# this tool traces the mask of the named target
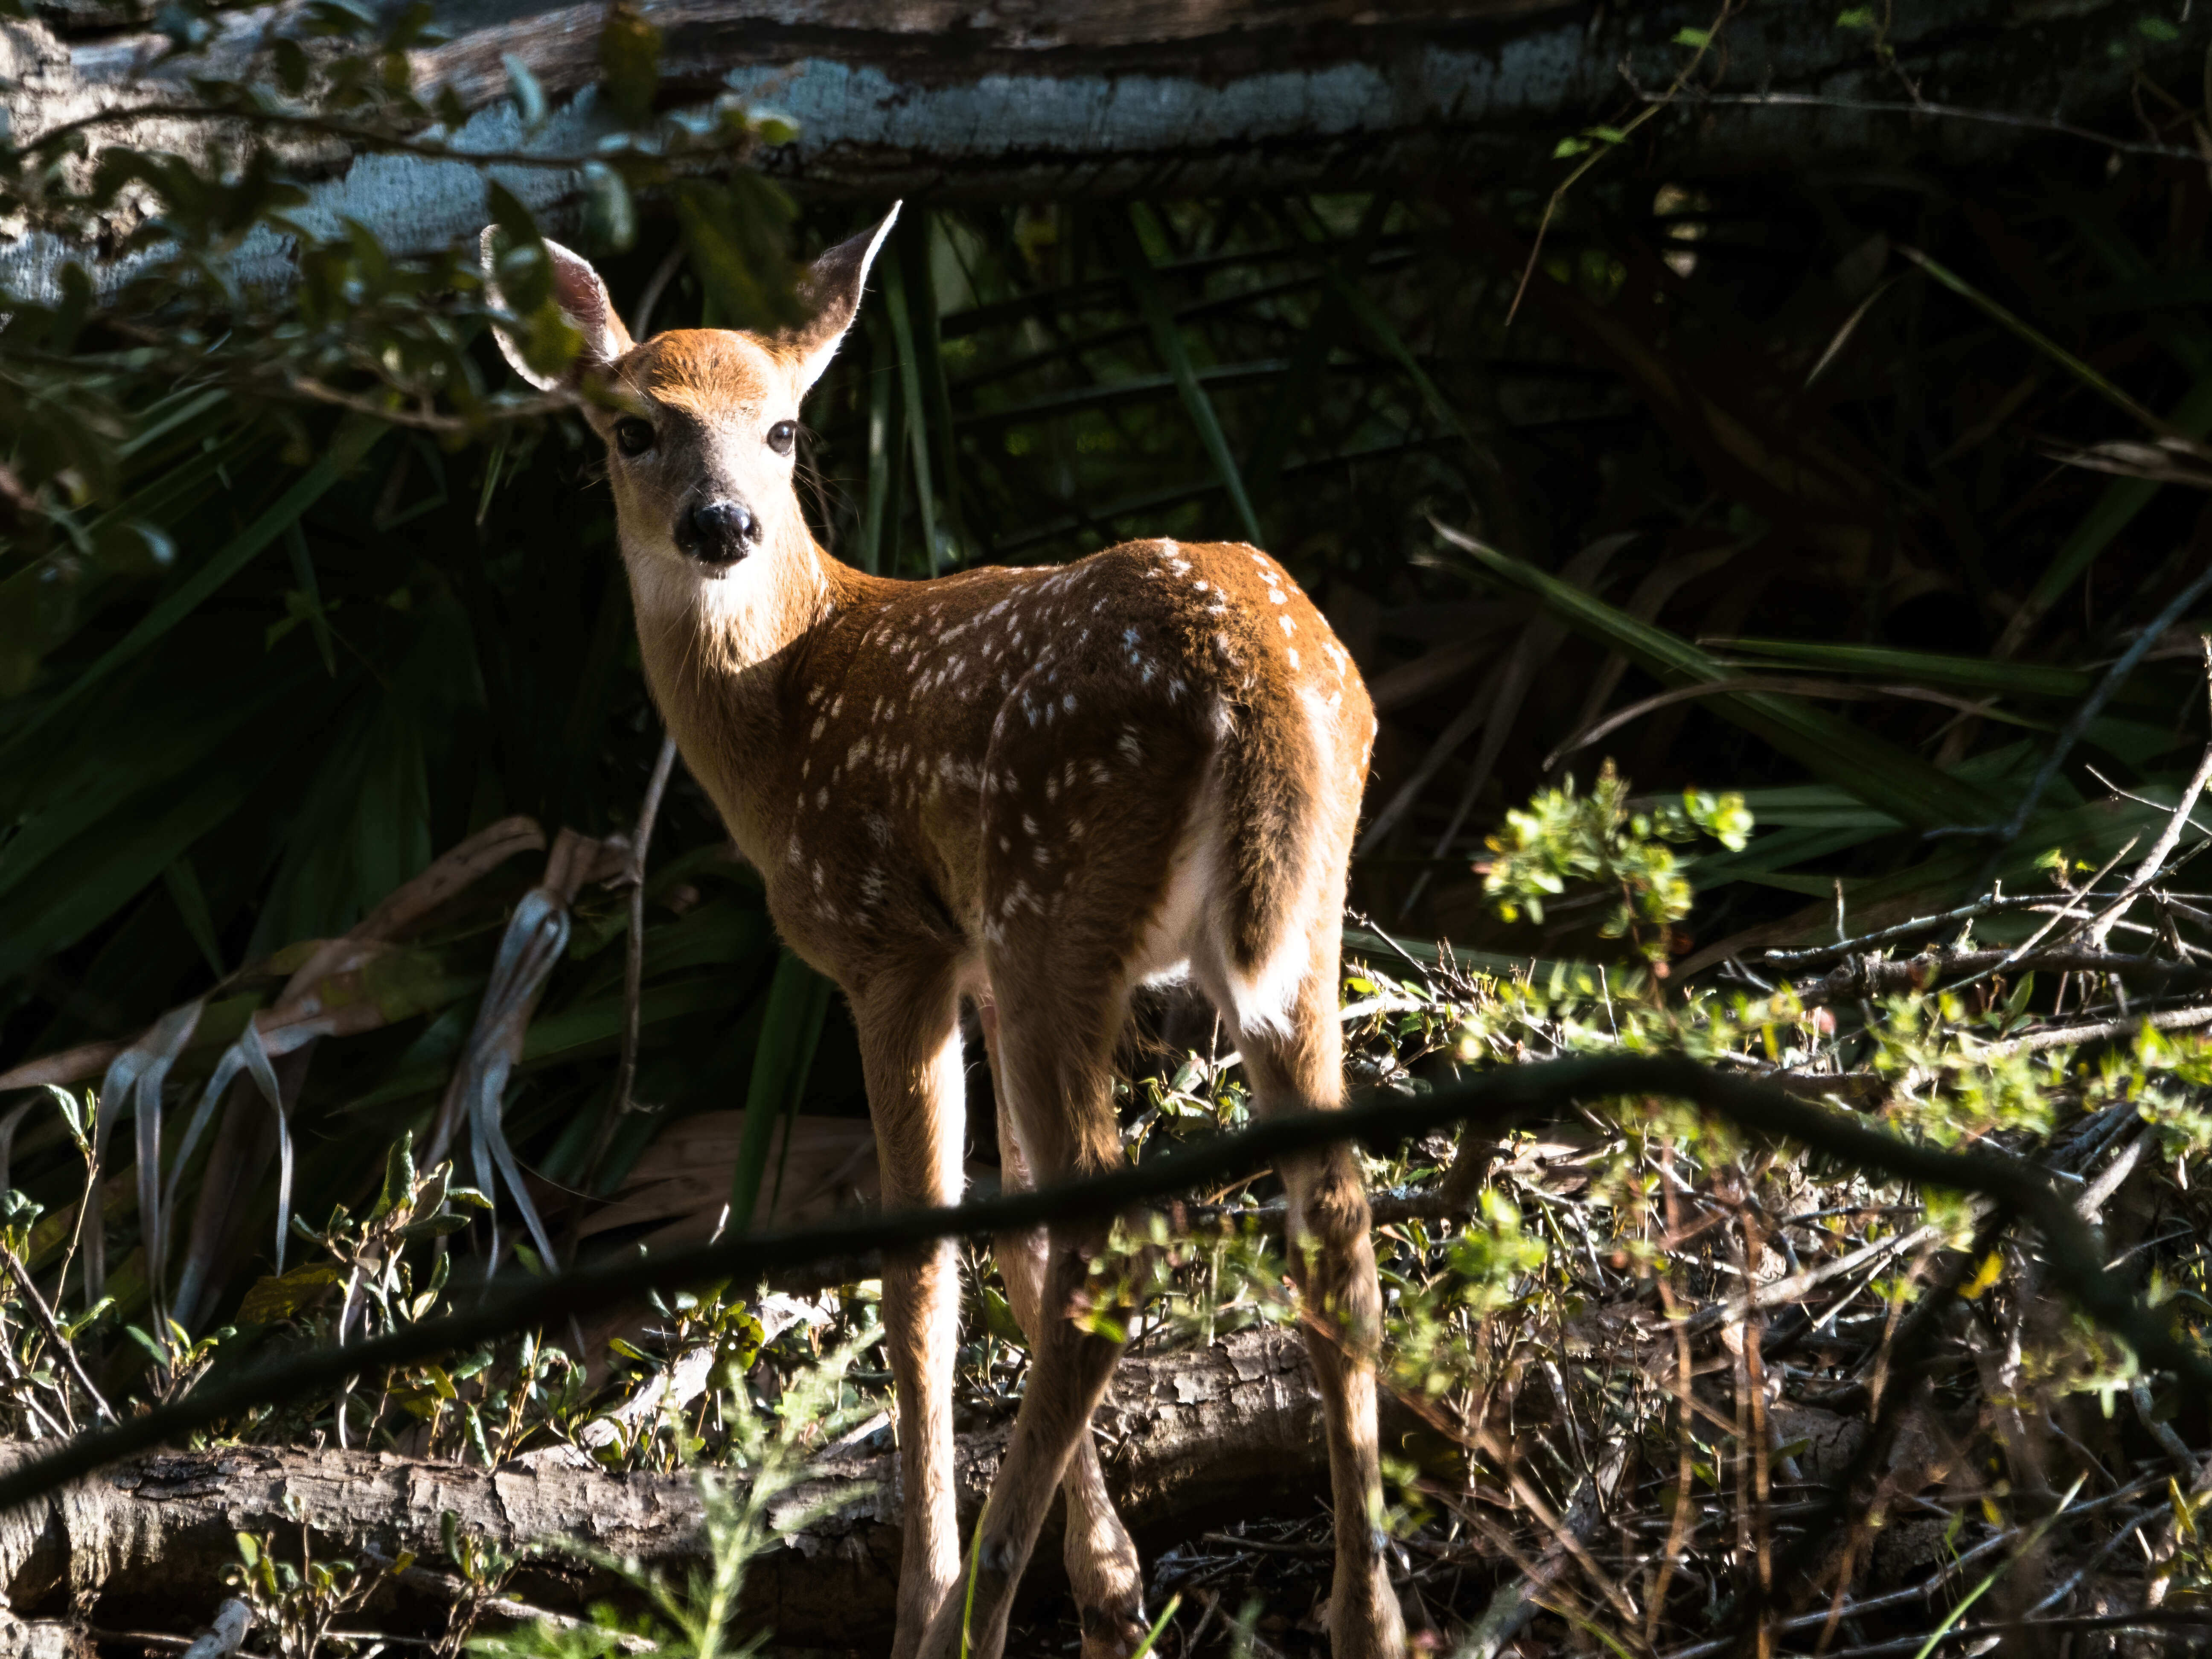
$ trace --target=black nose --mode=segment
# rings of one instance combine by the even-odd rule
[[[679,538],[688,554],[712,565],[729,565],[745,556],[759,544],[761,532],[759,522],[749,507],[740,501],[722,500],[702,503],[693,507],[682,523]]]

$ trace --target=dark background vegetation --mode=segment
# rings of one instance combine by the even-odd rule
[[[1699,907],[1676,966],[1899,917],[2118,854],[2107,789],[2171,788],[2206,735],[2197,607],[2091,725],[2022,835],[1970,833],[2001,823],[2095,676],[2212,558],[2203,489],[2067,464],[2073,451],[2148,434],[2100,380],[2190,437],[2212,428],[2212,198],[2206,162],[2033,131],[1983,160],[1742,167],[1624,143],[1548,210],[1559,177],[1400,176],[1346,192],[993,205],[910,200],[861,322],[808,406],[808,505],[827,546],[856,565],[914,578],[979,563],[1062,562],[1134,535],[1261,541],[1322,602],[1385,712],[1352,902],[1389,931],[1512,957],[1597,951],[1594,911],[1562,907],[1544,927],[1498,921],[1481,902],[1483,842],[1510,805],[1610,756],[1641,793],[1741,789],[1760,826],[1748,849],[1698,863]],[[220,986],[187,1075],[282,981],[278,952],[345,932],[448,847],[510,814],[601,837],[634,823],[662,735],[643,690],[594,443],[573,414],[467,443],[260,406],[182,386],[124,455],[112,518],[159,526],[174,561],[0,571],[42,582],[39,659],[0,709],[0,1061],[138,1033],[164,1011]],[[779,952],[753,878],[726,857],[711,808],[678,769],[648,860],[640,1113],[612,1123],[624,897],[588,887],[507,1099],[507,1132],[556,1214],[566,1190],[615,1192],[656,1133],[749,1100],[833,1117],[865,1111],[849,1030],[833,1003],[814,1054],[760,1058]],[[398,1011],[380,1030],[325,1046],[292,1103],[299,1215],[364,1200],[401,1130],[424,1132],[464,1044],[507,910],[536,874],[518,863],[449,910],[373,993]],[[626,251],[574,231],[629,316],[653,290],[654,327],[741,321],[665,199],[648,197]],[[211,1153],[231,1183],[195,1225],[227,1291],[202,1313],[226,1316],[267,1261],[274,1134],[244,1114]],[[1604,713],[1696,681],[1622,618],[1704,648],[1713,670],[1790,681],[1777,695],[1831,721],[1778,743],[1741,697],[1687,696],[1563,755],[1560,747]],[[48,1207],[40,1269],[59,1257],[82,1175],[61,1122],[22,1119],[7,1179]],[[2184,150],[2206,143],[2201,90],[2145,85],[2101,118],[2128,143]],[[1449,526],[1609,606],[1571,619],[1439,540]],[[874,221],[887,203],[798,194],[787,234],[801,258]],[[109,1181],[108,1285],[130,1318],[146,1297],[129,1181]],[[356,430],[368,447],[340,477],[312,468]],[[506,374],[481,333],[467,347],[487,383]]]
[[[2106,659],[2206,558],[2203,496],[2056,463],[2049,447],[2130,434],[2129,420],[2035,346],[1902,260],[1918,248],[2153,408],[2203,428],[2208,373],[2205,170],[2046,137],[1986,167],[1657,176],[1625,153],[1575,187],[1553,226],[1518,312],[1511,305],[1544,191],[1413,179],[1389,194],[909,210],[865,319],[810,405],[810,508],[840,556],[911,577],[980,562],[1052,562],[1135,535],[1243,538],[1249,528],[1162,356],[1140,295],[1168,314],[1264,539],[1320,599],[1386,705],[1370,814],[1426,778],[1354,868],[1354,902],[1390,928],[1494,950],[1557,952],[1560,939],[1486,920],[1472,864],[1506,805],[1608,754],[1642,790],[1744,788],[1767,836],[1700,879],[1707,939],[1793,915],[1808,899],[1923,870],[1923,887],[1967,874],[1849,791],[1691,699],[1545,767],[1553,748],[1595,714],[1661,689],[1646,669],[1540,619],[1534,601],[1441,564],[1431,520],[1468,531],[1682,637],[1857,648],[1755,659],[1867,685],[1914,680],[1995,703],[1987,716],[1893,695],[1841,709],[1890,746],[1973,776],[1997,812],[2075,692],[1869,651],[2075,667]],[[443,848],[510,812],[601,836],[631,824],[660,738],[639,678],[610,511],[581,424],[564,420],[456,453],[425,434],[389,433],[212,599],[79,697],[70,688],[141,623],[160,579],[100,585],[11,719],[70,700],[11,756],[3,786],[20,826],[0,856],[9,1054],[132,1032],[224,973],[298,940],[341,933]],[[648,1019],[639,1097],[681,1115],[742,1095],[773,946],[748,878],[711,857],[719,828],[680,770],[657,838],[647,979],[678,1012]],[[246,530],[293,481],[268,430],[219,403],[140,463],[185,571]],[[443,1078],[396,1093],[390,1077],[458,1044],[452,1008],[310,1079],[301,1204],[309,1213],[362,1179],[361,1157],[432,1104]],[[2202,724],[2194,646],[2184,635],[2090,731],[2080,756],[2122,786],[2172,767]],[[572,1180],[611,1081],[611,1030],[527,1066],[509,1119],[533,1166]],[[635,248],[604,260],[617,304],[631,310],[679,239],[674,220],[648,216]],[[859,1111],[858,1072],[834,1016],[808,1106]],[[801,252],[852,233],[884,204],[805,204],[793,233]],[[559,978],[545,1012],[607,1005],[615,951]],[[701,321],[707,294],[679,263],[653,325]],[[927,490],[904,423],[917,405],[926,424]],[[883,289],[896,283],[908,306],[903,352]]]

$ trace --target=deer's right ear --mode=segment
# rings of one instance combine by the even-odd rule
[[[579,350],[565,373],[547,374],[529,362],[526,343],[500,327],[494,331],[503,355],[522,378],[542,391],[574,384],[587,369],[606,369],[632,348],[632,339],[614,307],[604,283],[588,260],[548,240],[542,244],[551,265],[553,301],[582,337]],[[480,252],[489,302],[496,309],[507,309],[498,285],[495,227],[487,227],[480,236]]]

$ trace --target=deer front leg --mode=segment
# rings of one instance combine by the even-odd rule
[[[965,1582],[939,1611],[922,1650],[923,1659],[1000,1659],[1011,1602],[1056,1489],[1070,1476],[1123,1344],[1075,1323],[1076,1297],[1087,1287],[1089,1262],[1105,1241],[1104,1225],[1088,1222],[1052,1225],[1031,1330],[1031,1364],[1007,1452],[993,1486]],[[1113,988],[1082,985],[1048,972],[1000,973],[992,974],[998,1009],[993,1074],[1023,1115],[1016,1143],[1041,1184],[1079,1177],[1110,1169],[1121,1157],[1111,1103],[1110,1054],[1125,1009]],[[1103,1507],[1103,1480],[1089,1489],[1078,1480],[1070,1495],[1079,1504],[1092,1492]],[[1127,1588],[1133,1599],[1135,1574],[1132,1565]]]
[[[1086,1285],[1090,1257],[1104,1239],[1103,1229],[1052,1229],[1037,1330],[1032,1340],[1032,1364],[1005,1459],[994,1484],[965,1578],[939,1608],[921,1650],[923,1659],[1000,1659],[1012,1599],[1056,1489],[1072,1474],[1078,1446],[1088,1441],[1089,1424],[1123,1345],[1081,1328],[1069,1316],[1076,1294]],[[1094,1645],[1086,1633],[1085,1653]]]
[[[1139,1558],[1106,1489],[1095,1441],[1086,1419],[1060,1485],[1066,1511],[1064,1560],[1077,1605],[1083,1639],[1081,1659],[1127,1659],[1145,1635]],[[1042,1339],[1048,1242],[1042,1228],[997,1236],[994,1249],[1012,1313],[1035,1353]],[[1006,1189],[1027,1189],[1036,1184],[1023,1146],[1020,1115],[1000,1049],[996,1005],[986,997],[977,1008],[990,1060],[996,1097],[1002,1176]]]
[[[1064,1558],[1082,1629],[1081,1659],[1127,1659],[1145,1636],[1141,1569],[1138,1553],[1111,1501],[1086,1413],[1060,1485],[1066,1509]],[[1044,1340],[1044,1291],[1048,1260],[1048,1243],[1042,1231],[998,1235],[994,1246],[1011,1308],[1036,1354]]]
[[[885,1337],[897,1403],[903,1537],[893,1659],[913,1659],[931,1622],[959,1583],[960,1552],[954,1480],[955,1444],[951,1408],[958,1313],[957,1269],[953,1242],[947,1240],[886,1261],[883,1279]],[[878,1155],[884,1208],[949,1206],[959,1198],[964,1101],[957,1003],[948,983],[876,985],[853,1000]]]

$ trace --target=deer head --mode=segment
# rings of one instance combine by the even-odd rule
[[[817,550],[799,507],[792,477],[801,400],[830,362],[856,314],[870,266],[896,218],[897,206],[873,229],[829,250],[805,273],[800,289],[815,311],[808,324],[776,334],[707,329],[668,331],[634,343],[592,264],[557,243],[543,242],[556,301],[582,343],[566,373],[550,377],[533,368],[509,333],[498,332],[502,350],[519,374],[542,390],[576,389],[594,380],[614,396],[585,402],[584,416],[605,444],[621,545],[641,609],[754,612],[768,597],[813,587]],[[493,303],[499,306],[493,230],[486,228],[481,247]]]

